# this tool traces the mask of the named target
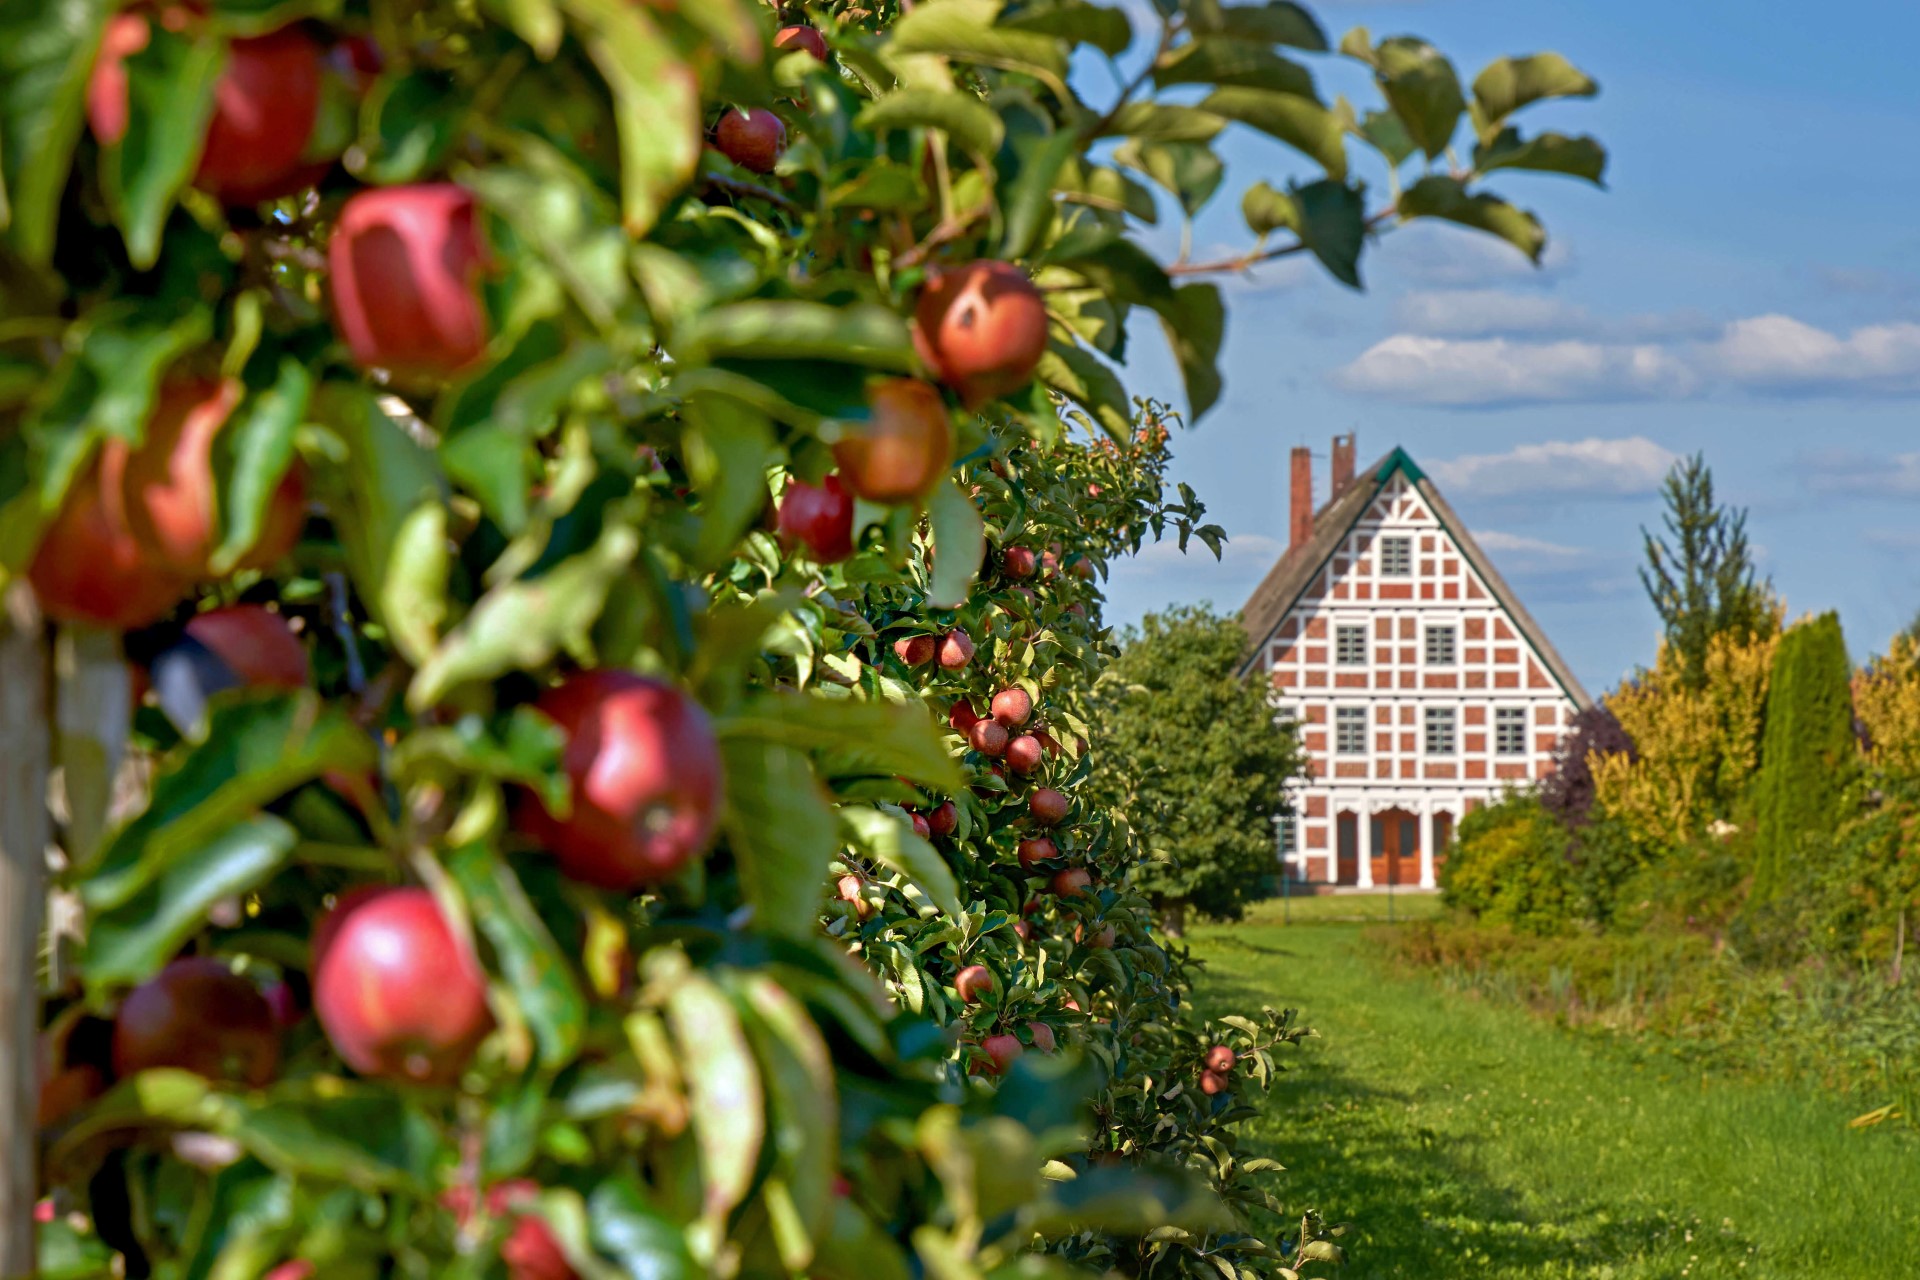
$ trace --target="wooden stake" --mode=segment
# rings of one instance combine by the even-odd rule
[[[37,1267],[34,1216],[37,1195],[35,1163],[39,997],[37,965],[45,889],[45,856],[53,832],[47,804],[50,748],[49,646],[38,608],[25,582],[14,582],[0,601],[0,1276],[12,1280],[34,1276]]]

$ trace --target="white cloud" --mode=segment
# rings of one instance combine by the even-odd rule
[[[1784,395],[1839,395],[1872,396],[1920,394],[1920,323],[1867,325],[1842,336],[1776,313],[1724,324],[1708,341],[1684,337],[1697,322],[1689,316],[1649,317],[1614,324],[1615,331],[1628,334],[1636,324],[1669,331],[1671,340],[1452,338],[1401,332],[1383,340],[1331,375],[1335,384],[1347,390],[1406,403],[1454,407],[1681,398],[1705,391]],[[1568,322],[1578,309],[1539,313],[1542,318]],[[1492,312],[1495,304],[1484,299],[1471,305]]]
[[[1418,335],[1457,338],[1508,336],[1573,336],[1633,343],[1673,338],[1714,336],[1721,328],[1697,312],[1650,313],[1622,318],[1599,318],[1583,306],[1542,294],[1489,288],[1410,291],[1397,300],[1395,320],[1402,329]]]
[[[1346,390],[1404,402],[1456,407],[1565,401],[1607,401],[1678,397],[1693,394],[1699,379],[1688,366],[1658,345],[1624,345],[1571,340],[1541,343],[1494,339],[1452,340],[1399,333],[1382,341],[1333,374],[1334,383]]]
[[[1826,451],[1803,456],[1796,461],[1796,469],[1811,489],[1820,493],[1859,496],[1905,498],[1920,496],[1920,453],[1874,455],[1851,451]]]
[[[1544,495],[1611,497],[1639,496],[1655,491],[1679,456],[1643,436],[1615,439],[1592,439],[1522,444],[1501,454],[1470,455],[1428,464],[1427,469],[1444,492],[1480,498],[1532,498]],[[1504,538],[1509,549],[1540,553],[1544,548],[1572,551],[1510,534],[1475,534],[1491,550],[1499,549]]]
[[[1585,557],[1589,553],[1582,549],[1497,530],[1481,530],[1474,534],[1476,541],[1485,549],[1503,556],[1521,557],[1526,556],[1553,560]]]

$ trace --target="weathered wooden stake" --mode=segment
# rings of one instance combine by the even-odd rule
[[[37,964],[45,890],[45,860],[52,824],[47,805],[50,748],[49,653],[45,628],[31,592],[23,582],[15,582],[0,601],[0,1276],[12,1280],[33,1276],[36,1269],[34,1207],[37,1195],[35,1176],[36,1047],[39,1007]]]

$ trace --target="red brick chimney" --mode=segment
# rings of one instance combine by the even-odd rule
[[[1314,515],[1311,454],[1307,447],[1302,446],[1293,448],[1291,455],[1291,510],[1289,551],[1304,544],[1311,536]]]
[[[1355,433],[1350,432],[1333,438],[1332,448],[1331,501],[1338,498],[1354,479],[1356,442]]]

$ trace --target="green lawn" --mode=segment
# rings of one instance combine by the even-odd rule
[[[1274,1186],[1283,1201],[1355,1223],[1344,1280],[1374,1277],[1635,1280],[1753,1277],[1914,1280],[1920,1276],[1920,1139],[1894,1126],[1849,1130],[1853,1106],[1820,1093],[1722,1080],[1663,1076],[1517,1009],[1448,994],[1418,977],[1389,975],[1366,956],[1361,928],[1321,923],[1256,923],[1196,930],[1192,940],[1210,968],[1197,997],[1209,1011],[1268,1004],[1299,1007],[1320,1038],[1305,1042],[1249,1132],[1248,1149],[1289,1165]]]

